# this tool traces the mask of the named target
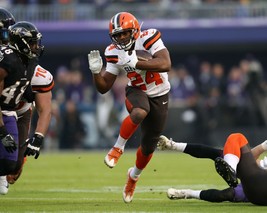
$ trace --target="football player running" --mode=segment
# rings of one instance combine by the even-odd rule
[[[52,93],[51,91],[54,85],[53,77],[51,73],[39,65],[37,65],[34,70],[34,74],[31,81],[31,87],[28,87],[24,94],[22,99],[16,108],[16,112],[18,117],[17,122],[18,129],[19,135],[19,144],[18,159],[17,164],[15,169],[12,173],[7,176],[8,183],[13,184],[20,177],[24,163],[25,163],[27,155],[35,155],[35,159],[39,157],[40,148],[43,142],[44,136],[46,133],[50,122],[51,116],[51,107]],[[5,24],[2,30],[7,32],[7,28],[15,23],[15,20],[12,14],[4,8],[0,8],[0,21]],[[38,118],[37,125],[35,130],[35,134],[29,139],[25,142],[28,137],[30,123],[31,119],[32,109],[32,102],[35,102],[35,107],[38,113]],[[6,36],[0,38],[3,44],[7,44],[9,40],[6,34],[2,33]],[[31,149],[31,145],[33,142],[40,146],[35,149]],[[4,182],[3,186],[6,186],[5,180]],[[4,191],[6,191],[6,187],[4,187]]]
[[[168,198],[173,199],[189,199],[191,198],[203,200],[211,202],[221,202],[225,201],[236,202],[250,202],[244,192],[242,183],[237,184],[237,180],[235,175],[229,175],[234,178],[232,178],[231,187],[222,190],[216,189],[199,190],[185,189],[181,189],[169,188],[167,192]],[[159,150],[172,150],[177,151],[181,153],[185,153],[197,158],[208,158],[216,162],[222,162],[221,160],[224,154],[222,149],[215,148],[201,144],[188,143],[180,142],[176,142],[170,139],[163,135],[159,139],[158,146],[157,144]],[[267,140],[266,140],[252,149],[251,148],[251,152],[259,167],[266,170],[267,168],[267,156],[262,159],[259,158],[261,154],[267,151]],[[237,140],[240,135],[241,140],[245,139],[242,134],[233,134],[229,136],[228,140],[233,141]],[[219,167],[215,168],[218,169]]]
[[[38,44],[41,38],[41,35],[35,26],[29,23],[26,24],[30,25],[36,32],[34,35],[24,28],[13,25],[9,28],[10,44],[12,45],[5,45],[1,46],[0,53],[1,57],[0,62],[0,94],[1,92],[0,101],[1,110],[0,115],[0,138],[2,143],[0,145],[0,176],[4,176],[9,174],[15,170],[18,157],[18,140],[17,117],[15,109],[21,99],[23,94],[29,85],[34,72],[34,68],[36,67],[38,55],[31,50],[34,49],[40,49]],[[1,177],[1,183],[3,178]]]
[[[51,90],[54,84],[53,77],[50,72],[44,69],[36,63],[35,65],[34,74],[31,80],[31,86],[28,86],[23,96],[27,97],[28,104],[25,98],[19,102],[15,109],[18,116],[17,125],[19,137],[19,144],[18,157],[15,168],[8,176],[0,176],[0,194],[6,194],[8,191],[8,186],[7,179],[9,183],[14,183],[21,174],[23,164],[26,159],[24,156],[31,155],[35,155],[36,160],[38,158],[44,135],[47,131],[51,115],[51,99],[52,97]],[[43,51],[43,46],[40,45],[41,35],[35,26],[28,22],[19,22],[10,30],[12,48],[16,48],[20,53],[32,59],[37,60]],[[4,32],[7,31],[7,28],[15,23],[15,19],[11,13],[3,8],[0,8],[0,23],[4,23],[1,29],[1,42],[7,45],[9,38]],[[36,131],[33,137],[25,142],[28,137],[28,134],[31,117],[31,102],[35,100],[36,108],[39,115]],[[25,32],[18,37],[15,32],[21,30]],[[23,51],[28,49],[28,55]],[[25,146],[21,146],[24,142]]]
[[[52,74],[50,72],[39,65],[38,64],[35,68],[33,77],[31,81],[31,87],[28,87],[24,94],[22,99],[16,109],[16,111],[18,118],[17,123],[19,135],[19,144],[18,159],[17,164],[15,170],[11,174],[7,175],[7,180],[9,184],[14,184],[20,176],[22,172],[23,166],[26,161],[27,156],[33,155],[37,159],[40,153],[40,149],[43,143],[44,137],[47,132],[51,118],[52,94],[52,90],[54,86],[54,82]],[[32,105],[33,101],[35,103],[35,107],[38,114],[38,118],[35,133],[32,137],[28,139],[29,135],[29,129],[31,120],[32,110]],[[36,148],[32,147],[33,142],[36,144]]]
[[[171,62],[169,52],[165,46],[161,38],[161,33],[156,29],[149,29],[141,32],[140,26],[135,16],[127,12],[120,12],[112,17],[109,24],[109,35],[113,43],[107,47],[105,51],[106,69],[101,72],[102,66],[102,59],[98,50],[93,50],[88,55],[89,67],[93,75],[95,85],[98,91],[103,94],[110,90],[117,77],[120,72],[125,72],[129,80],[126,89],[126,98],[125,103],[129,114],[122,122],[119,135],[115,144],[105,157],[104,162],[108,167],[113,168],[117,163],[123,153],[126,142],[133,134],[140,124],[141,130],[140,146],[137,148],[135,165],[128,170],[126,183],[123,192],[123,198],[124,202],[128,203],[132,201],[136,184],[142,172],[149,162],[156,148],[159,137],[164,128],[168,112],[168,102],[170,86],[168,79],[168,73],[171,68]],[[152,59],[146,60],[138,60],[135,50],[144,50],[148,52],[152,55]]]

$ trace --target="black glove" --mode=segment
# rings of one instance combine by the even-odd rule
[[[0,126],[0,137],[1,141],[7,152],[12,153],[17,150],[17,145],[14,139],[7,131],[5,127],[6,126],[2,126],[1,128]]]
[[[40,153],[40,149],[42,145],[44,137],[43,135],[39,133],[35,133],[33,137],[29,139],[26,140],[27,147],[24,153],[24,157],[28,156],[35,155],[35,159],[37,159],[38,158]]]

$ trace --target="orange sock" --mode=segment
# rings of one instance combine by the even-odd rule
[[[233,134],[232,134],[228,137],[226,142],[224,146],[224,155],[228,154],[232,154],[240,158],[240,148],[241,148],[247,144],[248,144],[248,142],[246,138],[243,134],[239,133],[235,133]]]
[[[141,150],[141,149],[140,145],[136,153],[136,167],[141,170],[143,170],[149,162],[153,155],[153,153],[147,156],[144,155]]]
[[[129,114],[123,121],[121,125],[120,132],[120,136],[125,139],[129,139],[136,130],[138,127],[138,125],[134,123],[133,122],[130,117]]]
[[[27,159],[27,157],[24,157],[23,164],[24,165],[26,163]]]

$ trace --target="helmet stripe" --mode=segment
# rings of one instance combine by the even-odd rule
[[[116,29],[120,27],[120,19],[121,13],[119,13],[115,15],[113,22],[114,26],[113,25],[114,28],[112,29]]]

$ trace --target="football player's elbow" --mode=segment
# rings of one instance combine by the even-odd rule
[[[108,92],[109,90],[109,89],[102,87],[97,87],[98,92],[102,94],[104,94]]]
[[[108,91],[104,90],[99,90],[98,89],[99,93],[104,94]]]
[[[166,62],[161,64],[161,70],[164,72],[169,72],[171,69],[171,62],[167,61]]]

